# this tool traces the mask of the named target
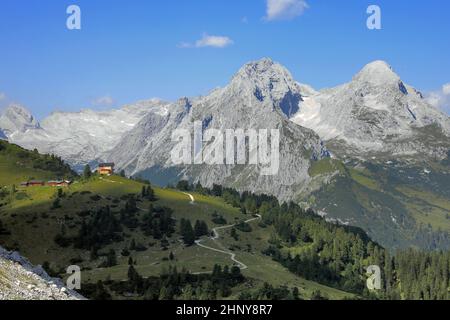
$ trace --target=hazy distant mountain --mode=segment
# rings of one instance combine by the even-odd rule
[[[90,110],[83,110],[75,113],[65,112],[54,112],[39,124],[24,107],[10,106],[0,118],[0,128],[5,129],[9,141],[30,149],[36,148],[43,153],[52,153],[60,156],[71,164],[75,166],[95,161],[102,161],[104,153],[111,150],[125,133],[133,128],[139,120],[143,117],[153,108],[165,104],[158,100],[149,100],[126,106],[120,109],[116,110],[98,112]]]
[[[14,104],[8,107],[0,116],[0,130],[7,136],[13,136],[16,134],[20,134],[25,133],[29,130],[39,128],[39,124],[34,118],[28,110],[22,106]]]

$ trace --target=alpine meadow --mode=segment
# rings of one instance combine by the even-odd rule
[[[448,34],[450,23],[444,14],[450,5],[431,1],[426,8],[417,3],[380,0],[368,7],[356,1],[325,3],[314,0],[268,0],[237,2],[211,0],[126,3],[122,1],[74,1],[61,5],[48,0],[31,3],[19,0],[0,3],[0,32],[2,71],[0,75],[0,300],[132,300],[164,307],[161,300],[176,302],[172,315],[206,318],[218,315],[269,316],[281,308],[269,301],[286,300],[296,309],[312,300],[450,300],[450,71]],[[192,302],[223,301],[224,305],[196,304]],[[41,17],[37,25],[32,18]]]

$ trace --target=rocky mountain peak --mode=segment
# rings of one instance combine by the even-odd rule
[[[444,150],[449,144],[450,121],[448,117],[425,102],[421,94],[410,86],[403,83],[399,76],[394,72],[390,65],[383,61],[375,61],[365,66],[353,79],[350,83],[344,84],[334,88],[323,90],[312,96],[304,94],[299,113],[291,118],[295,123],[309,128],[318,133],[320,137],[330,145],[338,146],[333,151],[335,155],[343,156],[375,158],[388,157],[394,154],[397,158],[403,156],[411,160],[414,156],[418,159],[422,159],[424,155],[440,158],[445,156]],[[434,145],[428,141],[437,141]],[[434,132],[432,128],[438,128]]]
[[[264,58],[259,60],[250,62],[244,65],[236,74],[232,80],[243,80],[261,82],[270,83],[267,81],[283,81],[290,84],[295,83],[291,75],[287,69],[283,65],[279,64],[268,58]]]
[[[394,72],[392,67],[384,61],[378,60],[373,62],[366,65],[353,79],[354,82],[364,83],[368,83],[375,86],[385,85],[395,83],[401,82],[400,77]]]
[[[0,117],[0,126],[3,130],[6,135],[9,135],[15,132],[24,132],[29,129],[35,128],[39,128],[39,124],[25,107],[17,104],[13,104],[8,107]]]
[[[226,89],[229,93],[227,94],[238,95],[248,97],[250,96],[256,104],[261,103],[269,104],[274,108],[280,108],[285,115],[289,117],[297,112],[299,103],[301,101],[300,86],[293,78],[290,72],[282,65],[264,57],[263,59],[245,64],[237,73],[233,78],[230,84]]]

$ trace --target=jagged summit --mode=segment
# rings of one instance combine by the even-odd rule
[[[15,132],[24,132],[29,129],[39,128],[39,124],[34,118],[28,110],[24,107],[18,104],[11,104],[0,116],[0,127],[4,132],[7,136],[12,134]]]
[[[275,62],[269,58],[262,58],[262,59],[250,62],[246,64],[237,72],[233,78],[233,80],[240,80],[244,79],[249,80],[260,80],[264,79],[281,80],[285,80],[289,82],[294,82],[290,73],[285,67],[280,64]]]
[[[163,115],[168,112],[165,102],[153,99],[124,106],[120,109],[105,111],[82,110],[78,112],[54,112],[38,123],[24,107],[15,105],[8,108],[0,118],[0,130],[3,130],[9,141],[29,149],[37,148],[42,153],[56,154],[77,168],[87,163],[98,161],[102,161],[102,155],[115,146],[125,132],[130,130],[150,111]]]
[[[353,79],[353,81],[361,82],[365,83],[369,83],[373,85],[385,85],[393,83],[397,83],[401,81],[399,76],[394,72],[392,67],[385,61],[378,60],[373,62],[366,65]]]
[[[236,74],[229,85],[225,89],[229,95],[256,98],[255,105],[259,102],[262,103],[270,102],[271,106],[280,109],[288,118],[298,111],[298,105],[301,100],[301,90],[299,85],[293,78],[290,72],[283,66],[268,58],[263,59],[251,62],[244,65]]]
[[[298,113],[291,119],[296,123],[314,130],[327,142],[339,146],[332,150],[335,154],[348,155],[363,158],[383,155],[412,157],[420,154],[419,158],[425,154],[431,157],[442,158],[446,156],[445,146],[450,145],[450,122],[448,116],[429,105],[417,91],[403,82],[388,63],[381,61],[375,61],[366,65],[358,74],[354,76],[352,81],[334,88],[324,90],[312,96],[305,96]],[[435,144],[427,143],[427,135],[422,132],[432,132],[432,128],[437,128],[437,139],[431,139]]]
[[[143,127],[153,132],[162,128],[173,114],[180,114],[177,124],[188,115],[193,119],[223,128],[231,128],[248,125],[258,128],[280,125],[280,117],[285,121],[291,120],[297,124],[315,131],[323,140],[344,142],[354,148],[354,155],[363,156],[372,151],[390,153],[408,154],[414,152],[434,152],[427,142],[417,147],[416,135],[423,131],[432,130],[434,124],[445,136],[430,140],[447,141],[450,134],[450,121],[448,116],[429,105],[420,93],[403,82],[388,63],[378,60],[368,64],[348,83],[318,92],[309,86],[295,81],[289,71],[282,65],[269,58],[263,58],[243,65],[233,77],[227,86],[215,89],[206,96],[190,98],[171,103],[154,99],[131,104],[120,109],[98,112],[87,110],[76,113],[53,113],[39,124],[23,106],[12,105],[0,118],[0,129],[11,142],[30,148],[37,147],[40,152],[58,154],[72,164],[85,163],[109,156],[119,142],[128,145],[130,140],[122,139],[143,120]],[[138,163],[134,164],[134,168],[143,168],[148,163],[143,155]],[[146,135],[140,135],[143,142],[147,140]],[[439,149],[437,154],[444,155],[443,151]]]
[[[250,77],[256,75],[258,75],[265,72],[277,64],[272,59],[268,58],[262,58],[262,59],[249,62],[242,66],[237,73],[237,76],[246,76]]]
[[[170,111],[165,118],[151,112],[138,123],[135,128],[125,135],[108,157],[129,174],[145,176],[151,180],[176,176],[201,182],[202,186],[211,186],[215,184],[238,187],[242,191],[249,190],[256,192],[273,194],[284,200],[293,198],[291,185],[306,185],[309,178],[308,169],[312,161],[326,158],[328,154],[317,134],[308,129],[296,125],[287,118],[297,111],[301,97],[299,84],[294,81],[287,69],[269,59],[263,59],[245,64],[236,74],[228,85],[205,96],[189,99],[188,104],[182,100],[170,106]],[[174,166],[171,159],[172,150],[176,144],[171,139],[174,130],[181,129],[191,133],[195,121],[201,122],[203,128],[214,129],[224,133],[227,129],[256,130],[260,129],[273,130],[280,129],[279,160],[279,172],[273,176],[265,176],[260,174],[262,166],[224,165],[220,166],[196,165]],[[205,143],[204,154],[212,154],[213,144]]]

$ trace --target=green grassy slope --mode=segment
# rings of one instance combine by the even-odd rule
[[[2,186],[15,184],[17,185],[24,181],[36,179],[45,179],[68,178],[72,177],[76,174],[71,170],[69,166],[64,164],[59,158],[48,155],[41,155],[36,152],[32,152],[25,150],[19,146],[7,143],[6,141],[0,140],[0,187]]]
[[[450,249],[450,193],[450,167],[443,164],[437,164],[433,167],[406,166],[395,162],[383,164],[366,163],[355,165],[349,164],[334,177],[332,181],[313,194],[314,201],[313,205],[316,209],[327,213],[329,218],[334,218],[363,228],[375,240],[387,247],[394,248],[401,248],[415,246],[427,249]],[[320,174],[327,174],[328,170]],[[317,167],[327,167],[323,165]]]
[[[136,262],[136,268],[142,276],[157,276],[172,266],[186,269],[193,273],[210,272],[216,264],[232,266],[232,262],[229,255],[196,246],[186,247],[180,240],[180,235],[177,230],[168,240],[168,248],[164,249],[160,240],[145,235],[139,228],[131,229],[124,227],[122,240],[104,246],[98,251],[99,256],[92,259],[89,250],[75,249],[72,245],[64,249],[54,241],[55,237],[63,232],[67,237],[76,236],[88,210],[94,211],[108,205],[115,216],[120,216],[119,212],[125,205],[127,195],[140,193],[144,184],[118,176],[104,177],[95,176],[87,180],[78,179],[69,187],[63,189],[63,195],[60,199],[59,207],[54,207],[55,200],[58,196],[57,188],[45,187],[16,188],[14,193],[3,194],[0,200],[0,220],[10,233],[0,235],[0,245],[10,249],[17,250],[35,264],[49,263],[51,270],[64,277],[66,268],[73,264],[80,265],[83,271],[81,280],[85,283],[95,283],[99,280],[127,280],[128,257],[121,255],[122,250],[129,245],[132,239],[146,247],[144,251],[131,251],[131,255]],[[219,246],[236,253],[237,258],[250,267],[242,272],[256,289],[265,282],[278,286],[297,287],[304,298],[308,298],[313,292],[318,290],[332,299],[342,299],[353,295],[306,280],[291,273],[278,263],[261,253],[266,246],[272,230],[268,228],[261,228],[256,221],[252,224],[252,233],[239,232],[240,240],[238,244],[230,235],[230,230],[222,230],[220,242],[214,242],[205,238],[204,243],[213,247]],[[222,215],[230,225],[251,217],[230,206],[220,198],[192,193],[195,198],[195,203],[191,203],[190,197],[177,190],[158,188],[154,188],[157,200],[152,202],[138,198],[137,205],[140,210],[135,215],[140,221],[150,206],[170,207],[173,211],[173,217],[178,221],[183,218],[192,220],[204,220],[210,229],[220,226],[212,222],[213,214]],[[37,154],[26,152],[15,146],[8,145],[0,152],[1,174],[2,183],[9,191],[12,185],[31,178],[40,179],[52,179],[59,176],[64,172],[34,168],[32,160]],[[109,268],[99,267],[105,259],[103,255],[111,249],[115,249],[118,265]],[[230,297],[237,297],[241,289],[237,288]],[[167,259],[171,251],[174,256],[174,260]],[[22,156],[17,156],[16,152],[23,152]],[[30,159],[23,162],[17,159]]]

